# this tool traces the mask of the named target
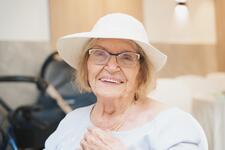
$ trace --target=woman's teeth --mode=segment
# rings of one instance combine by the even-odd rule
[[[114,79],[104,78],[99,79],[104,82],[117,83],[115,84],[123,83],[121,82],[123,81]]]

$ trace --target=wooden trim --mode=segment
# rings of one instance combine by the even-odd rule
[[[218,71],[225,71],[225,40],[225,18],[224,20],[225,12],[225,1],[223,0],[215,0],[215,8],[216,20],[217,36],[217,48],[218,64]]]
[[[217,71],[217,62],[216,45],[198,44],[172,44],[158,43],[154,43],[153,45],[168,56],[167,62],[165,66],[158,74],[159,77],[175,77],[180,75],[191,74],[205,75],[208,73]]]

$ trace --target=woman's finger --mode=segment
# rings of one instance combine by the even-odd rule
[[[106,144],[107,136],[106,137],[106,132],[100,129],[96,128],[89,128],[88,131],[88,133],[95,137],[95,139],[103,143],[104,144]]]
[[[86,147],[86,141],[84,139],[80,141],[81,150],[87,150]]]
[[[82,139],[83,143],[87,144],[84,146],[95,150],[96,148],[96,150],[105,149],[105,147],[104,149],[105,145],[95,134],[91,133],[89,132],[91,131],[87,131],[84,136],[83,141]]]
[[[97,140],[98,141],[97,137],[93,134],[91,132],[87,131],[84,136],[84,139],[87,143],[92,144],[96,144]]]

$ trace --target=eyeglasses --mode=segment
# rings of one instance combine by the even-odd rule
[[[134,66],[138,63],[140,58],[140,54],[139,54],[135,52],[123,52],[114,54],[102,49],[98,49],[92,48],[93,49],[89,49],[89,53],[90,57],[89,57],[95,64],[99,65],[103,65],[107,64],[111,57],[112,56],[116,56],[116,60],[120,67],[125,67],[129,68]]]

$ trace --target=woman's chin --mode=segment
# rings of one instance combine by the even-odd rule
[[[126,95],[128,94],[126,94],[129,90],[126,83],[118,83],[120,84],[112,83],[103,82],[99,81],[101,82],[94,82],[96,83],[91,85],[94,85],[90,87],[92,87],[92,91],[96,94],[97,98],[98,96],[103,97],[113,98],[120,97]]]
[[[113,98],[120,97],[124,95],[125,95],[126,91],[126,88],[122,87],[95,87],[93,90],[93,91],[96,95],[98,98],[98,96],[101,97]]]
[[[97,95],[96,96],[104,97],[113,98],[120,97],[124,94],[126,93],[122,92],[125,90],[110,89],[105,89],[107,88],[103,89],[97,89],[93,92]]]

